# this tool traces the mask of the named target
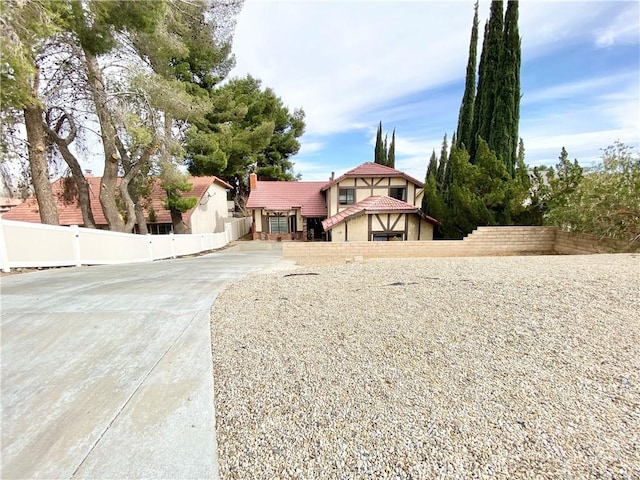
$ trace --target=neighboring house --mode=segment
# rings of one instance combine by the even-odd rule
[[[207,177],[189,177],[188,182],[193,185],[193,190],[182,194],[186,197],[195,197],[199,199],[195,207],[183,214],[183,220],[192,233],[212,233],[224,231],[224,218],[228,218],[227,191],[233,187],[215,176]],[[160,180],[155,180],[152,186],[151,193],[148,199],[141,199],[145,212],[149,232],[153,234],[166,234],[172,232],[172,224],[170,211],[164,208],[163,202],[166,198],[166,194],[161,187]],[[53,194],[56,200],[60,225],[76,225],[83,226],[83,219],[77,198],[72,189],[65,192],[64,179],[59,179],[52,183]],[[30,197],[21,204],[3,215],[3,219],[40,223],[40,219],[37,201],[35,197]],[[97,228],[107,229],[108,225],[99,201],[100,177],[86,176],[89,186],[92,211]]]
[[[247,206],[253,217],[253,239],[303,240],[323,238],[334,242],[349,241],[433,240],[433,226],[438,221],[427,216],[420,210],[423,192],[423,183],[398,170],[376,163],[365,163],[328,182],[270,182],[258,181],[254,173],[250,178],[251,190]]]
[[[322,189],[326,182],[296,182],[274,181],[258,181],[256,174],[252,173],[250,177],[250,194],[246,206],[251,213],[253,221],[252,231],[253,239],[274,240],[301,240],[321,238],[322,233],[321,221],[327,217],[327,210]]]

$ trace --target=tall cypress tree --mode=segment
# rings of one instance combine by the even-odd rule
[[[511,52],[510,57],[512,60],[511,67],[514,73],[512,79],[514,83],[513,108],[513,122],[511,126],[511,141],[512,157],[517,167],[517,157],[516,150],[519,145],[519,133],[520,101],[521,97],[520,84],[521,52],[521,40],[519,35],[518,20],[519,15],[518,10],[518,2],[509,0],[505,20],[505,28],[509,27],[505,31],[505,47]]]
[[[496,90],[495,104],[491,121],[490,135],[487,140],[490,148],[505,164],[509,173],[513,176],[515,171],[517,149],[519,116],[521,47],[518,29],[518,1],[509,0],[507,4],[499,67],[499,74],[496,80]]]
[[[449,207],[451,206],[451,190],[453,183],[454,179],[453,166],[453,158],[457,153],[460,149],[464,151],[462,146],[459,150],[455,144],[453,140],[444,170],[444,174],[442,183],[441,194],[445,204]],[[453,135],[454,139],[455,139],[455,134]]]
[[[392,168],[395,168],[395,128],[394,128],[391,141],[387,155],[387,160],[386,165]]]
[[[479,112],[473,113],[480,116],[480,122],[478,126],[478,134],[483,140],[488,141],[491,133],[491,126],[500,76],[500,60],[502,48],[502,32],[504,24],[504,2],[501,0],[493,0],[491,3],[491,12],[489,18],[488,31],[482,50],[487,52],[485,57],[484,66],[484,71],[480,71],[478,74],[484,78],[483,87],[484,90]]]
[[[476,65],[478,32],[478,8],[479,4],[477,0],[474,7],[474,16],[469,51],[469,55],[466,73],[466,77],[465,88],[459,115],[457,131],[457,141],[452,142],[452,145],[464,145],[468,150],[471,146],[472,130],[476,83]]]
[[[375,148],[374,153],[374,162],[378,164],[385,164],[386,160],[386,155],[384,151],[384,148],[382,140],[382,125],[380,120],[377,132]]]
[[[475,94],[473,109],[473,118],[469,141],[469,145],[467,146],[467,150],[470,155],[470,162],[474,164],[474,158],[477,145],[477,138],[479,131],[481,120],[481,106],[486,93],[485,84],[487,80],[485,77],[485,69],[486,59],[488,52],[484,47],[486,45],[489,31],[489,24],[487,21],[484,28],[483,45],[478,70],[478,79],[476,95]]]
[[[437,171],[438,165],[437,156],[436,158],[435,150],[433,150],[429,161],[426,175],[425,177],[425,181],[431,175],[435,176]]]
[[[436,177],[436,179],[439,190],[441,190],[444,183],[445,172],[446,164],[448,160],[448,149],[447,134],[445,133],[443,139],[439,161]]]
[[[387,134],[385,134],[384,143],[383,141],[382,158],[382,162],[380,162],[384,165],[387,165],[388,153],[388,138]]]

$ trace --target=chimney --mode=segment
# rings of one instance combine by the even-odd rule
[[[335,176],[335,172],[331,172],[330,182],[331,181],[333,181]]]
[[[257,187],[257,177],[256,173],[250,173],[249,178],[250,187],[250,191],[252,191],[256,189]]]

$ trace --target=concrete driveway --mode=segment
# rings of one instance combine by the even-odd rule
[[[1,281],[1,430],[1,478],[218,478],[209,317],[212,304],[223,286],[252,272],[281,265],[280,245],[250,243],[201,257],[124,265],[57,269],[4,277]]]

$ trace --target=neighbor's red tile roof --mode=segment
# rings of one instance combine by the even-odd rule
[[[257,181],[257,187],[251,191],[247,202],[246,207],[250,209],[264,209],[270,211],[287,211],[298,208],[301,208],[301,215],[305,217],[325,217],[327,213],[326,205],[324,196],[321,191],[326,182],[310,182],[294,181],[290,182],[282,181]]]
[[[346,172],[345,174],[325,184],[323,190],[329,189],[332,185],[336,184],[346,178],[363,177],[367,178],[376,177],[400,177],[405,178],[419,187],[424,187],[424,183],[396,169],[383,165],[371,162],[367,162]]]
[[[386,213],[417,213],[430,222],[436,224],[437,220],[423,214],[419,208],[402,201],[386,196],[371,196],[327,219],[322,222],[323,230],[328,231],[345,220],[365,214]]]
[[[63,196],[63,178],[52,183],[52,189],[57,206],[60,225],[83,225],[81,210],[76,200],[66,203]],[[39,211],[36,197],[29,197],[21,204],[3,215],[2,219],[40,223]],[[160,180],[155,180],[151,194],[151,203],[156,215],[156,223],[171,223],[170,211],[164,208],[163,201],[167,196],[161,187]],[[100,183],[101,177],[86,177],[89,184],[91,206],[96,226],[106,226],[107,222],[102,210],[99,199]],[[193,185],[193,189],[183,195],[187,197],[194,197],[201,199],[211,184],[215,183],[225,189],[233,187],[215,176],[207,177],[189,177],[188,182]],[[195,208],[183,214],[183,220],[188,221]]]

